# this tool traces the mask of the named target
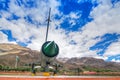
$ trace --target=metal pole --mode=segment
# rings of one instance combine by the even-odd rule
[[[47,21],[48,21],[47,24],[47,29],[46,34],[45,43],[47,40],[49,27],[49,24],[51,20],[50,21],[50,17],[51,7],[49,10],[49,13]]]

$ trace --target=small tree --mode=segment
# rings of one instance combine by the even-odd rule
[[[0,72],[2,69],[2,65],[0,65]]]

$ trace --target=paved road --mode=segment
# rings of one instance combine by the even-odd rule
[[[6,76],[3,75],[1,77],[0,75],[0,80],[120,80],[120,76],[50,76],[46,77],[42,76],[8,76],[4,75]]]

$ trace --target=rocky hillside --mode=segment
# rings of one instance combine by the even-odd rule
[[[22,47],[18,45],[14,44],[0,44],[0,65],[11,66],[15,66],[16,59],[16,55],[17,57],[18,55],[20,60],[18,66],[22,66],[29,63],[35,62],[39,62],[40,54],[38,51],[35,51],[28,48]]]
[[[89,68],[87,67],[94,69],[107,69],[113,71],[120,71],[120,63],[112,62],[107,62],[101,59],[98,59],[90,57],[83,57],[81,58],[72,58],[68,60],[65,62],[65,66],[67,66],[69,68],[79,68],[79,67],[84,69],[85,67]]]
[[[0,44],[0,65],[9,66],[13,66],[14,68],[16,60],[16,56],[19,56],[20,62],[19,60],[18,66],[24,66],[26,64],[33,63],[33,62],[37,63],[36,62],[40,63],[40,52],[38,51],[32,50],[28,48],[22,47],[18,45],[14,44]],[[104,60],[100,59],[98,59],[90,57],[83,57],[81,58],[70,58],[72,59],[66,58],[58,58],[57,63],[61,64],[63,65],[63,69],[69,69],[80,68],[84,70],[87,66],[87,68],[98,69],[108,69],[114,71],[120,71],[120,63],[112,62],[105,62]]]

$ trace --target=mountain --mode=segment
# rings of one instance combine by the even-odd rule
[[[70,59],[66,57],[64,58],[58,57],[60,58],[57,58],[58,61],[64,63]]]
[[[84,68],[98,69],[104,69],[114,71],[120,71],[120,63],[114,62],[107,62],[102,59],[98,59],[90,57],[84,57],[80,58],[72,58],[68,60],[65,62],[65,66],[68,66],[66,67],[71,69],[72,68],[79,68],[86,69]]]
[[[22,47],[16,44],[0,44],[0,65],[9,66],[14,67],[15,65],[16,60],[16,56],[19,56],[20,61],[18,62],[18,66],[24,66],[25,64],[29,64],[34,62],[36,63],[40,63],[40,52],[35,50],[31,50],[30,48]],[[81,68],[82,70],[86,70],[87,68],[92,69],[105,69],[113,71],[120,71],[120,63],[114,62],[107,62],[101,59],[98,59],[90,57],[84,57],[80,58],[57,58],[56,62],[59,64],[60,64],[64,67],[61,69],[68,69],[66,70],[77,68]]]
[[[20,62],[19,60],[18,66],[25,66],[23,65],[31,63],[35,62],[39,62],[40,56],[40,52],[38,51],[32,50],[28,48],[22,47],[16,44],[0,44],[0,65],[9,66],[15,66],[16,58],[16,56],[19,56]]]

